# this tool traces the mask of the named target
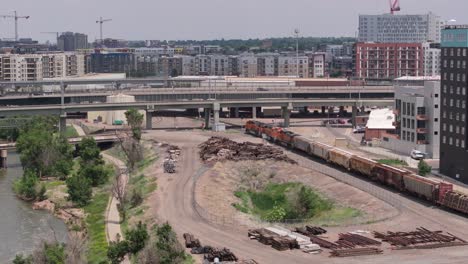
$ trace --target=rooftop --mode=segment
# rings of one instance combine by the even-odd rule
[[[380,109],[372,110],[370,114],[369,119],[367,123],[366,128],[371,129],[395,129],[395,127],[393,123],[395,119],[395,115],[391,109],[386,108],[384,109]]]

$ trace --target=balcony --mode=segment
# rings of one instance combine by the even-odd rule
[[[422,121],[426,121],[428,120],[428,116],[427,115],[419,114],[417,116],[416,114],[416,119]]]
[[[424,128],[417,128],[416,131],[418,134],[427,134],[428,133],[428,129]]]

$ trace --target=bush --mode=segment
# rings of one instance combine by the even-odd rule
[[[47,199],[46,192],[47,191],[45,185],[46,184],[41,184],[40,190],[38,191],[37,196],[37,200],[39,201],[43,201]]]
[[[430,173],[431,173],[432,169],[432,167],[427,164],[424,160],[420,160],[418,165],[418,169],[419,173],[421,176],[425,176]]]
[[[126,241],[120,241],[116,242],[110,242],[107,253],[108,258],[112,264],[120,264],[123,260],[128,252],[128,242]]]
[[[37,175],[31,170],[26,170],[22,177],[14,183],[14,191],[21,197],[27,200],[32,200],[36,199],[37,194],[36,191],[36,186],[38,179]]]
[[[91,185],[88,179],[80,175],[74,175],[66,180],[66,184],[68,188],[68,192],[69,196],[68,199],[72,201],[77,205],[81,207],[87,205],[91,199],[92,197],[92,190]]]
[[[107,182],[111,173],[111,170],[106,166],[102,164],[99,164],[92,163],[88,164],[82,164],[79,169],[77,173],[79,175],[84,178],[86,178],[93,187],[95,187],[103,184]]]
[[[266,215],[264,220],[271,222],[276,222],[284,220],[286,215],[286,210],[283,208],[279,206],[275,205]]]
[[[130,196],[130,206],[133,208],[137,207],[139,205],[143,202],[143,197],[141,191],[137,190],[133,190]]]
[[[32,256],[24,256],[21,254],[17,255],[16,254],[14,261],[13,259],[13,264],[33,264],[33,260]]]
[[[128,252],[132,254],[137,254],[140,250],[144,248],[145,244],[149,237],[149,234],[148,234],[146,225],[141,222],[139,222],[136,227],[125,232],[125,237],[128,242]]]

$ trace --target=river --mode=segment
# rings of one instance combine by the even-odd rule
[[[8,152],[8,168],[5,172],[0,174],[0,263],[10,263],[17,253],[31,253],[36,246],[40,245],[41,241],[46,240],[50,241],[56,239],[61,242],[66,242],[67,236],[67,229],[63,221],[59,220],[49,213],[44,211],[33,210],[30,203],[22,201],[16,197],[12,189],[12,183],[23,174],[22,166],[19,160],[19,155],[15,152]]]

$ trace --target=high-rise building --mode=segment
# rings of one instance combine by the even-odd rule
[[[80,49],[87,49],[88,47],[88,39],[87,35],[79,33],[67,32],[61,34],[57,40],[57,45],[59,50],[64,51],[74,51]]]
[[[355,49],[355,67],[354,72],[355,77],[366,79],[393,79],[404,76],[424,76],[424,55],[422,45],[421,43],[357,43]]]
[[[294,55],[289,55],[291,56],[280,56],[278,59],[278,76],[295,76],[301,78],[308,78],[309,76],[309,59],[307,56],[303,56],[303,55],[298,57]]]
[[[441,98],[442,102],[441,111],[441,126],[440,159],[440,173],[456,179],[464,183],[468,183],[468,151],[466,143],[467,141],[467,120],[466,122],[467,109],[466,105],[468,98],[467,92],[468,86],[467,78],[468,72],[468,25],[461,26],[447,26],[442,32],[442,38],[441,47],[442,51],[441,78]]]
[[[427,43],[423,43],[424,57],[424,76],[440,76],[440,69],[441,55],[440,44],[438,43],[429,43],[425,42]]]
[[[441,30],[444,25],[444,21],[438,16],[432,13],[421,15],[394,15],[390,14],[376,15],[359,15],[359,34],[358,41],[363,42],[401,43],[412,43],[435,42],[440,43],[441,35]]]

